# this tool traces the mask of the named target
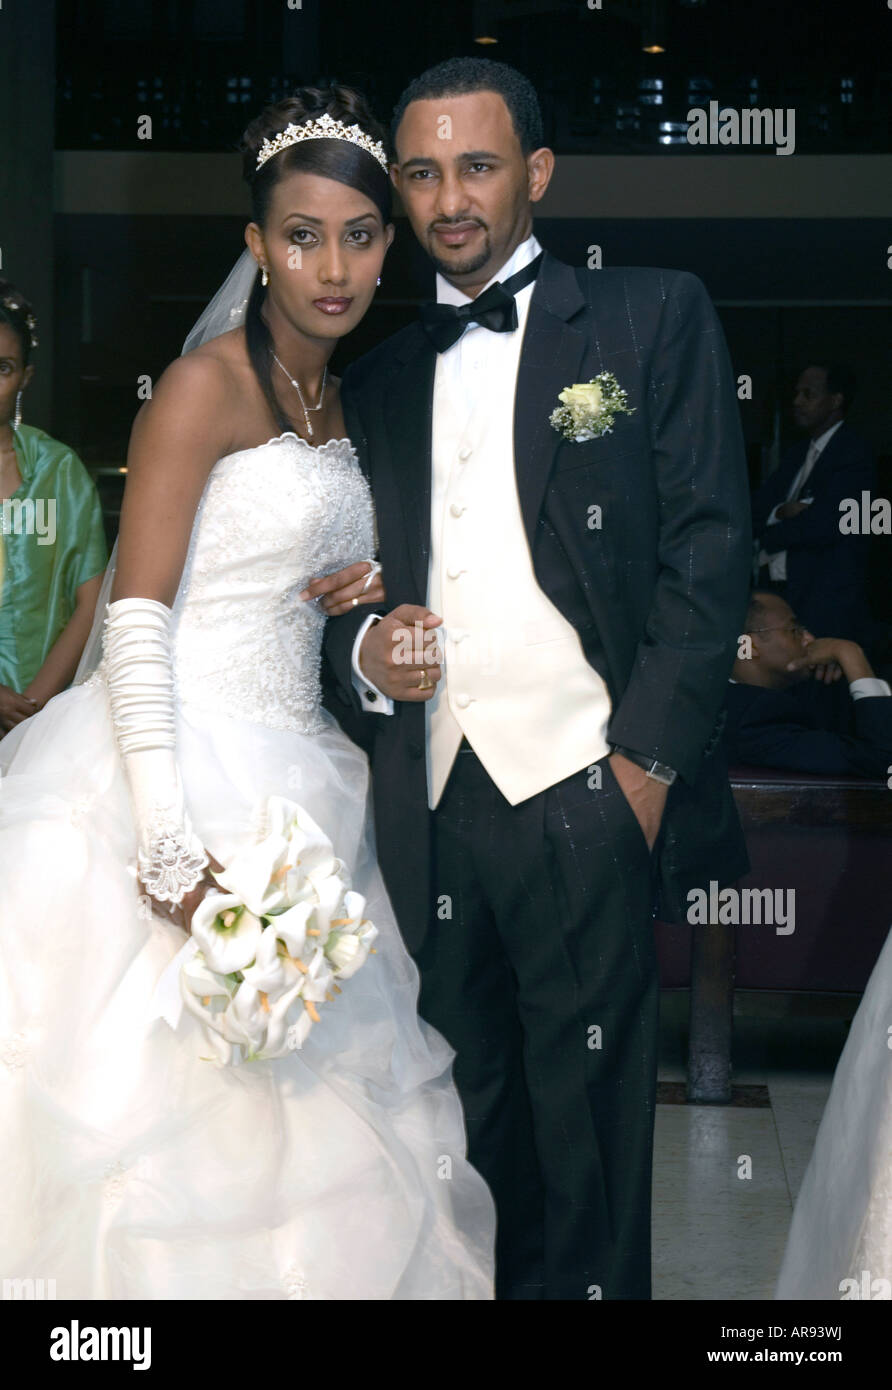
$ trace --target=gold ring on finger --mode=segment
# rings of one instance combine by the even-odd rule
[[[427,671],[422,671],[421,679],[417,688],[420,690],[427,690],[433,688],[434,683],[431,679]]]

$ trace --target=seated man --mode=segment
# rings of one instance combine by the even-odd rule
[[[758,591],[752,594],[746,620],[748,626],[733,668],[726,701],[727,718],[724,733],[729,765],[746,764],[812,773],[844,774],[883,778],[892,775],[892,700],[888,683],[876,677],[862,649],[854,642],[837,638],[816,638],[799,622],[790,606],[779,595]],[[828,689],[842,676],[848,684],[848,692]],[[834,705],[831,694],[843,696]]]

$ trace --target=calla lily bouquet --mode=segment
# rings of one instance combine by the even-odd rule
[[[300,1047],[319,1016],[318,1006],[341,992],[336,980],[352,977],[366,961],[379,932],[363,914],[366,899],[350,888],[344,863],[336,858],[330,839],[301,807],[285,798],[273,797],[267,802],[265,836],[238,854],[224,871],[213,874],[222,891],[206,895],[192,917],[193,951],[179,969],[180,992],[187,1009],[200,1020],[217,1061],[225,1064],[281,1057]]]

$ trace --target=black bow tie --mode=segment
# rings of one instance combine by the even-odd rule
[[[540,253],[534,260],[503,282],[497,282],[468,304],[459,306],[433,302],[425,303],[420,310],[422,327],[438,352],[445,351],[458,341],[468,324],[473,321],[494,332],[510,332],[519,325],[514,295],[535,279],[544,253]]]

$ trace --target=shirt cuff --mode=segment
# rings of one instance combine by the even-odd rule
[[[360,699],[362,709],[366,712],[392,715],[394,711],[393,700],[385,695],[364,676],[359,664],[359,653],[362,641],[370,626],[380,621],[380,615],[372,614],[364,622],[359,629],[354,641],[351,660],[353,676],[352,683]]]
[[[849,690],[854,701],[863,698],[883,696],[888,697],[892,694],[889,684],[883,679],[874,677],[857,678],[849,684]]]

